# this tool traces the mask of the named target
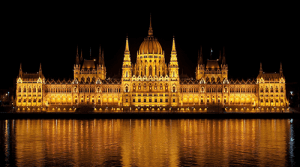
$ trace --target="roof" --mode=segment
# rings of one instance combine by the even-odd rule
[[[259,75],[258,78],[262,78],[261,77],[265,80],[278,81],[280,80],[278,79],[284,78],[283,74],[279,73],[263,73]]]
[[[146,37],[142,43],[141,44],[139,48],[139,52],[142,53],[147,54],[145,53],[152,54],[162,54],[161,51],[162,53],[162,48],[160,44],[156,38],[150,37]]]
[[[22,76],[22,80],[25,81],[35,81],[39,79],[40,75],[37,73],[23,73]],[[41,78],[44,78],[43,74],[42,76],[41,74]]]
[[[93,60],[84,60],[82,67],[83,68],[95,68],[96,66],[95,65],[95,61]]]
[[[219,65],[218,60],[207,60],[206,68],[220,68]]]

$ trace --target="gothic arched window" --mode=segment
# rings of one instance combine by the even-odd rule
[[[271,85],[270,90],[271,94],[273,91],[273,87]]]
[[[149,75],[152,75],[152,66],[150,66],[149,69]]]

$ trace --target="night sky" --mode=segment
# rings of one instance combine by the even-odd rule
[[[217,7],[212,6],[208,8],[203,5],[192,9],[188,8],[175,8],[169,7],[159,10],[138,8],[128,9],[121,5],[117,8],[111,8],[104,6],[93,6],[80,8],[80,4],[75,7],[61,7],[42,5],[38,8],[33,7],[29,4],[20,4],[16,6],[8,6],[9,12],[4,15],[2,22],[2,51],[0,64],[1,76],[0,90],[12,87],[18,74],[20,63],[23,67],[23,72],[38,72],[39,64],[42,63],[43,73],[47,79],[66,79],[73,78],[73,69],[76,53],[76,46],[83,50],[83,58],[89,58],[89,48],[92,47],[92,56],[98,56],[99,44],[104,50],[105,62],[107,69],[107,77],[111,77],[121,70],[124,53],[126,35],[128,35],[132,62],[135,63],[137,51],[143,39],[147,36],[149,25],[149,15],[152,14],[152,21],[153,33],[162,46],[166,56],[166,63],[170,62],[170,53],[173,35],[175,36],[176,46],[179,63],[180,73],[184,73],[191,77],[195,78],[195,71],[199,48],[203,46],[204,61],[209,58],[210,46],[213,50],[213,58],[218,59],[220,50],[225,46],[227,63],[229,70],[229,79],[252,79],[257,77],[259,70],[259,63],[262,62],[264,72],[279,72],[279,64],[283,62],[283,71],[287,82],[299,82],[299,37],[299,12],[294,9],[295,4],[262,4],[258,5],[240,4],[238,8],[231,5]]]

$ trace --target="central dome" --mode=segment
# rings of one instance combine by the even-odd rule
[[[139,53],[141,54],[145,53],[143,54],[162,54],[162,48],[160,44],[157,39],[152,36],[149,36],[144,39],[144,40],[141,44],[139,48]]]
[[[162,48],[160,44],[157,39],[153,37],[153,33],[151,21],[151,14],[150,17],[150,24],[148,32],[148,38],[147,36],[141,44],[139,48],[139,53],[142,54],[162,54]]]

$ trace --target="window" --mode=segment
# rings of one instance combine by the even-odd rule
[[[155,102],[157,102],[157,99],[155,99]]]
[[[168,99],[165,99],[165,102],[168,102]]]
[[[173,102],[175,102],[175,99],[173,99]]]
[[[126,99],[126,102],[128,102],[128,99]]]
[[[141,102],[141,99],[138,99],[138,102]]]
[[[146,102],[146,99],[144,99],[144,102]]]
[[[160,102],[162,102],[162,99],[160,99]]]
[[[135,99],[133,99],[133,102],[135,102]]]
[[[152,102],[152,99],[149,99],[149,102]]]

